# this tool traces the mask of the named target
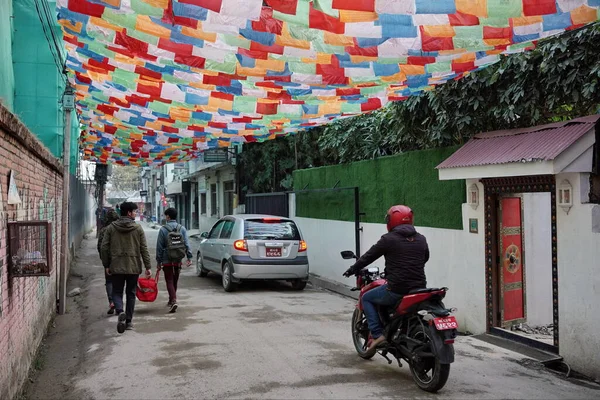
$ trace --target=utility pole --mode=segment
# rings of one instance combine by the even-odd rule
[[[67,280],[70,250],[69,241],[69,206],[70,184],[70,152],[71,116],[74,105],[74,89],[67,83],[63,97],[63,108],[65,112],[65,117],[63,149],[63,185],[61,231],[61,256],[59,280],[59,314],[62,315],[66,313],[66,296]]]

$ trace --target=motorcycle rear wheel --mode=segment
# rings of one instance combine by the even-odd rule
[[[369,335],[369,331],[367,325],[366,318],[363,312],[357,308],[354,311],[352,319],[352,326],[351,324],[353,342],[356,350],[359,356],[364,359],[371,359],[376,353],[376,349],[372,349],[371,351],[367,351],[367,347]]]
[[[410,371],[416,384],[424,391],[435,393],[444,387],[448,379],[450,370],[450,364],[441,364],[439,358],[435,357],[434,359],[424,359],[421,364],[416,365],[412,363],[410,365]],[[429,331],[419,324],[412,329],[409,335],[412,339],[418,340],[425,343],[432,342]]]

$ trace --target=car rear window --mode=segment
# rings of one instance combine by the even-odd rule
[[[251,220],[246,220],[244,226],[244,239],[251,240],[300,240],[300,234],[298,229],[294,222],[289,220],[269,219],[253,219]]]

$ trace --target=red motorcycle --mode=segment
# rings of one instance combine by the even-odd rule
[[[391,365],[392,361],[387,355],[393,356],[397,360],[399,367],[402,367],[401,359],[408,363],[414,380],[421,389],[430,392],[436,392],[444,386],[449,376],[450,365],[454,360],[454,350],[453,345],[457,332],[458,325],[455,317],[449,315],[457,309],[447,309],[442,302],[448,288],[438,288],[417,289],[404,296],[394,307],[378,307],[379,316],[384,326],[384,335],[387,341],[375,349],[367,350],[372,339],[363,310],[362,299],[363,295],[372,289],[388,283],[378,267],[369,267],[357,272],[357,287],[351,290],[360,290],[359,299],[352,317],[352,337],[358,355],[364,359],[370,359],[377,353],[381,354]],[[344,251],[340,254],[345,259],[357,258],[352,251]]]

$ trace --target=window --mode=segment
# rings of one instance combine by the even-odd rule
[[[207,211],[207,198],[206,193],[201,193],[200,196],[200,204],[201,212],[200,210],[201,215],[206,215]]]
[[[289,220],[271,219],[253,219],[245,221],[244,230],[244,239],[253,240],[300,240],[300,233],[294,222]]]
[[[220,235],[220,239],[229,239],[231,236],[235,223],[235,221],[231,220],[226,220]]]
[[[214,239],[218,238],[225,221],[220,221],[216,224],[214,225],[209,234],[208,239]]]
[[[225,215],[229,215],[233,214],[233,207],[235,191],[234,190],[234,182],[232,181],[227,181],[229,182],[224,182],[224,213]]]
[[[8,222],[8,249],[9,275],[15,277],[38,276],[49,276],[51,269],[51,226],[49,221],[19,221],[17,222]]]
[[[211,184],[210,189],[211,187],[211,216],[217,216],[218,214],[217,193],[217,185],[215,184]]]

